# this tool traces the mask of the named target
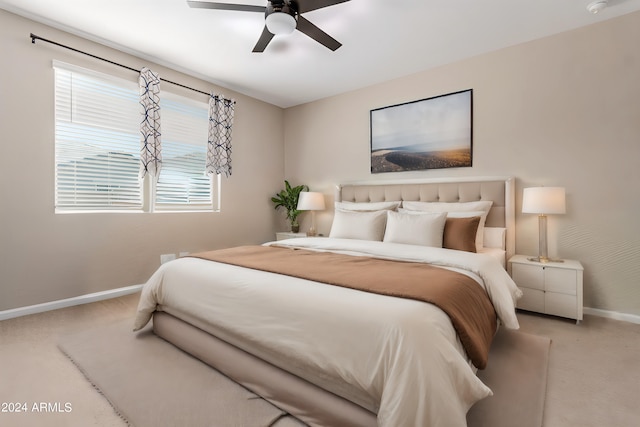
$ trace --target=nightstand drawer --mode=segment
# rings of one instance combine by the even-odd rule
[[[573,270],[547,267],[544,269],[545,273],[545,280],[546,290],[552,292],[556,292],[571,295],[576,295],[576,290],[577,272]]]
[[[571,295],[559,293],[547,292],[545,295],[545,313],[565,317],[576,318],[577,306],[577,301],[575,295]]]
[[[545,306],[545,293],[540,290],[522,287],[520,288],[524,294],[517,302],[517,308],[530,311],[539,312],[544,312]]]
[[[520,287],[524,287],[534,289],[544,290],[544,270],[536,266],[532,266],[520,264],[512,264],[512,277],[515,283]]]

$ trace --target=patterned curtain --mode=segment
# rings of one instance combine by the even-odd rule
[[[140,103],[142,107],[142,119],[140,128],[141,136],[141,153],[140,157],[141,161],[139,178],[143,178],[148,173],[157,180],[161,167],[162,160],[161,153],[160,110],[160,79],[158,75],[146,67],[141,70],[139,79],[140,99]]]
[[[232,172],[231,164],[232,138],[232,128],[233,122],[235,101],[216,95],[212,93],[209,102],[209,122],[208,143],[206,172],[208,176],[218,175],[224,173],[226,177],[230,176]]]

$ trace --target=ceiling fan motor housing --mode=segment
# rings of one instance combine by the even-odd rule
[[[268,2],[265,13],[265,17],[266,17],[273,13],[278,12],[285,13],[291,16],[296,20],[297,16],[298,8],[296,2],[290,2],[274,0]]]

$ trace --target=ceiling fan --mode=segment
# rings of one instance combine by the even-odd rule
[[[263,52],[269,43],[275,35],[288,34],[296,29],[333,51],[337,50],[342,44],[300,15],[304,13],[345,2],[350,0],[267,0],[267,6],[235,4],[199,1],[186,1],[191,8],[227,10],[249,12],[260,12],[265,14],[265,26],[261,35],[252,52]]]

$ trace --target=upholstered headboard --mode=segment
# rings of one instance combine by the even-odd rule
[[[513,177],[488,178],[457,178],[383,182],[362,182],[337,185],[335,201],[360,202],[406,201],[441,202],[467,202],[485,200],[493,201],[492,207],[487,217],[486,227],[506,227],[506,255],[507,261],[515,252],[515,200],[514,181]]]

